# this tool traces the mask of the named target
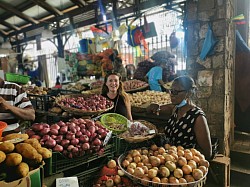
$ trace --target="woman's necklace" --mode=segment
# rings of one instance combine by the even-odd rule
[[[116,95],[113,93],[108,93],[110,94],[107,94],[109,98],[113,100],[114,99],[116,98],[116,101],[114,101],[114,112],[115,114],[116,110],[119,98],[119,94],[117,92]],[[115,97],[113,96],[115,95]]]

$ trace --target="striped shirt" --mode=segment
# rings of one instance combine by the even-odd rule
[[[26,93],[22,88],[21,86],[15,83],[5,81],[1,83],[0,84],[0,96],[9,104],[13,106],[15,106],[19,108],[33,108],[33,107]],[[0,109],[0,120],[5,122],[9,125],[8,126],[5,130],[6,131],[13,130],[19,127],[18,121],[20,121],[10,112],[1,110],[1,107]]]

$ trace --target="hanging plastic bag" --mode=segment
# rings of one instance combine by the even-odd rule
[[[210,25],[211,24],[209,24],[207,33],[205,39],[202,49],[200,56],[201,59],[204,60],[206,59],[206,57],[214,54],[214,48],[215,46],[218,42],[217,38],[215,37]]]

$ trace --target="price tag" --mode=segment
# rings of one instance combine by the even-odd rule
[[[109,131],[106,136],[104,140],[103,145],[104,146],[107,144],[112,136],[112,131]]]

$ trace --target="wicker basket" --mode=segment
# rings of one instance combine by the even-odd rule
[[[124,139],[126,141],[130,143],[137,143],[145,141],[153,138],[158,132],[157,128],[156,127],[156,126],[149,122],[144,120],[135,120],[141,123],[147,127],[151,130],[154,130],[155,132],[154,134],[146,135],[147,136],[142,135],[138,135],[131,137],[133,136],[126,136],[127,132],[126,130],[124,133],[123,133],[119,135],[119,137]]]
[[[68,107],[61,105],[60,102],[62,99],[69,98],[83,97],[85,98],[89,97],[94,94],[87,95],[86,93],[85,95],[81,94],[75,94],[71,95],[65,95],[59,96],[55,99],[58,106],[59,106],[64,110],[72,114],[79,116],[96,116],[108,111],[112,109],[113,107],[113,103],[111,107],[101,110],[92,111],[77,109],[79,108]]]
[[[115,113],[109,113],[102,115],[101,119],[101,123],[108,129],[112,131],[113,133],[118,134],[119,134],[127,130],[128,125],[128,121],[129,122],[127,118],[119,114]],[[110,122],[110,118],[113,118],[111,119],[115,121],[111,121]],[[117,126],[118,127],[110,126],[113,125]]]
[[[123,153],[125,154],[120,155],[118,159],[118,164],[121,169],[125,174],[127,176],[132,180],[134,181],[134,183],[140,184],[144,186],[162,187],[181,187],[185,186],[192,187],[203,187],[205,185],[206,181],[206,177],[208,172],[199,180],[193,182],[185,183],[173,184],[175,183],[158,183],[151,181],[145,180],[137,177],[127,172],[122,166],[122,162],[125,158],[128,153]]]
[[[142,87],[141,87],[134,89],[128,90],[124,90],[128,93],[132,93],[140,91],[142,91],[146,90],[149,86],[150,85],[146,84]]]

